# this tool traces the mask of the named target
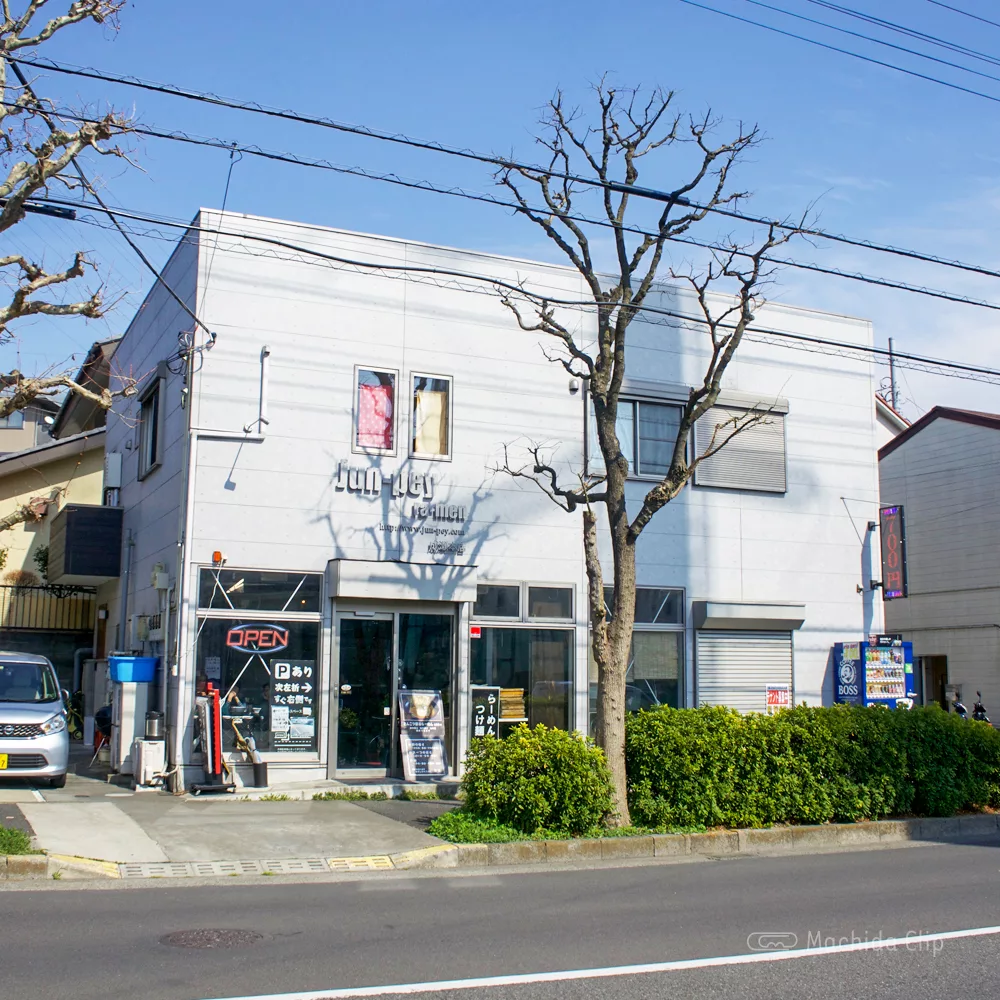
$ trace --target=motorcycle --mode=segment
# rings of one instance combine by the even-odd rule
[[[981,696],[981,692],[977,691],[977,701],[974,703],[972,715],[973,720],[984,722],[990,724],[990,720],[982,703]]]
[[[973,707],[971,718],[976,721],[991,723],[981,699],[981,692],[977,691],[977,699]],[[960,718],[967,720],[970,718],[966,708],[962,702],[956,700],[953,704],[953,709]]]

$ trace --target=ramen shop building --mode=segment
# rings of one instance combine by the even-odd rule
[[[439,691],[443,702],[449,768],[456,770],[469,743],[475,687],[499,688],[500,733],[519,721],[589,731],[595,680],[589,662],[585,575],[580,519],[557,508],[532,484],[496,471],[503,461],[525,462],[529,443],[542,444],[561,476],[598,468],[588,449],[586,388],[545,357],[554,345],[520,329],[486,278],[524,284],[554,299],[582,299],[581,278],[566,268],[268,219],[202,211],[169,260],[163,277],[215,336],[198,329],[162,286],[154,287],[121,340],[112,366],[142,375],[139,393],[107,430],[107,452],[121,456],[122,488],[107,497],[124,508],[122,576],[104,589],[115,647],[160,656],[170,756],[184,785],[203,777],[194,724],[195,700],[210,684],[223,692],[224,712],[250,729],[269,766],[270,783],[399,773],[399,696],[409,691]],[[743,710],[764,710],[767,688],[785,688],[796,701],[831,701],[830,645],[880,627],[872,593],[856,589],[863,578],[863,526],[878,507],[873,370],[867,361],[796,349],[772,337],[746,343],[728,375],[715,418],[766,406],[771,416],[700,468],[695,484],[655,518],[639,544],[637,628],[628,678],[629,708],[723,702]],[[664,469],[680,402],[702,375],[706,341],[702,329],[644,321],[634,323],[619,433],[634,473],[630,491],[636,504]],[[867,347],[873,334],[865,321],[781,306],[766,306],[757,321],[771,329]],[[682,314],[697,311],[682,290],[664,286],[656,302]],[[586,342],[590,315],[568,307],[560,318]],[[225,749],[242,776],[242,758],[230,743]]]

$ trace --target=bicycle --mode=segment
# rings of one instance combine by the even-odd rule
[[[66,707],[66,719],[67,729],[70,739],[77,741],[82,741],[84,737],[83,724],[83,692],[78,690],[71,698],[69,703]]]

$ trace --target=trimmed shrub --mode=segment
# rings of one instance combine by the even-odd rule
[[[664,708],[628,716],[626,728],[626,751],[632,821],[647,827],[696,826],[760,827],[777,823],[814,823],[863,820],[902,814],[941,815],[1000,804],[1000,734],[987,725],[964,721],[935,707],[893,711],[853,706],[810,708],[802,706],[770,716],[739,713],[719,707],[680,710]]]
[[[539,725],[532,729],[521,723],[504,740],[488,737],[473,740],[466,762],[466,771],[463,780],[464,812],[475,818],[493,821],[526,834],[547,830],[568,834],[582,834],[601,824],[611,810],[611,779],[602,751],[581,735]]]

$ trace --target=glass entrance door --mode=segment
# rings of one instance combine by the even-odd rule
[[[441,691],[449,767],[455,767],[451,756],[454,751],[452,718],[453,628],[454,618],[449,615],[401,613],[397,616],[398,624],[398,687],[400,691],[413,690],[428,690]],[[404,772],[400,746],[398,724],[394,731],[394,773],[398,776]]]
[[[400,749],[397,695],[403,690],[439,690],[443,703],[449,767],[454,767],[453,691],[455,623],[454,615],[360,610],[337,613],[339,677],[331,704],[335,715],[338,771],[358,771],[397,776],[404,772]]]
[[[337,747],[337,766],[341,769],[389,770],[393,746],[394,643],[393,615],[360,615],[345,613],[337,617],[339,648],[339,709]]]

